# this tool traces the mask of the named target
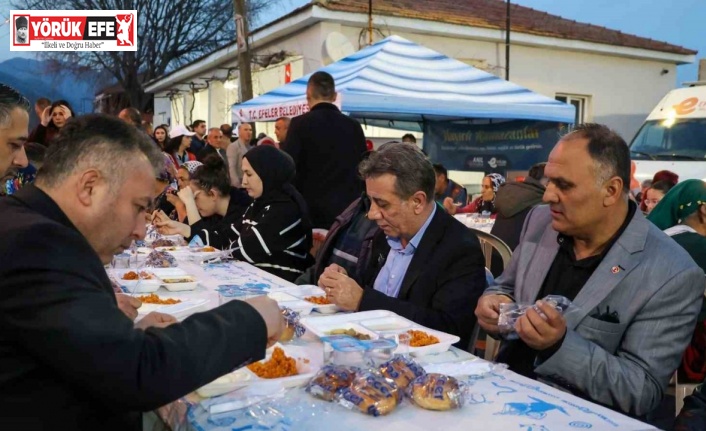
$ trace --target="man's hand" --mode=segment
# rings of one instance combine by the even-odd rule
[[[274,345],[280,338],[285,326],[284,318],[277,302],[265,295],[247,299],[245,301],[259,312],[266,324],[267,328],[267,336],[268,338],[267,347]]]
[[[458,208],[454,203],[452,197],[448,197],[443,200],[443,206],[447,211],[449,214],[454,215],[456,214]]]
[[[146,330],[148,328],[164,328],[178,322],[178,320],[173,316],[155,311],[148,314],[145,317],[135,324],[136,329]]]
[[[487,294],[489,295],[484,295],[479,299],[475,313],[481,327],[489,334],[498,334],[499,330],[497,325],[499,316],[499,306],[503,303],[511,303],[514,301],[507,296],[496,294]]]
[[[524,316],[520,317],[516,323],[515,328],[520,338],[530,347],[536,350],[542,351],[552,347],[562,340],[566,332],[566,321],[563,316],[556,309],[542,301],[537,301],[537,305],[546,316],[546,320],[533,308],[529,308]]]
[[[125,294],[117,293],[116,296],[117,303],[119,308],[129,319],[134,321],[138,314],[138,310],[142,304],[140,300],[134,297]]]
[[[346,311],[357,311],[359,307],[363,294],[363,290],[352,278],[348,277],[345,271],[341,272],[342,268],[337,265],[331,265],[325,269],[319,280],[319,285],[324,288],[328,299],[342,309]]]
[[[347,275],[347,271],[342,267],[336,264],[330,264],[324,271],[324,272],[329,271],[338,272]],[[321,288],[325,290],[326,286],[323,285],[321,281],[323,274],[321,275],[319,279],[317,285]]]

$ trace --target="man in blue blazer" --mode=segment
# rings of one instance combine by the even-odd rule
[[[434,200],[435,174],[431,164],[417,147],[398,142],[391,142],[383,145],[361,164],[360,171],[366,183],[366,192],[370,200],[367,218],[376,222],[380,230],[370,245],[370,263],[364,273],[360,284],[339,265],[333,264],[326,268],[319,278],[319,285],[326,289],[331,300],[345,310],[357,311],[376,310],[389,310],[422,325],[459,336],[459,347],[466,348],[475,323],[473,310],[486,285],[484,261],[478,238],[466,227],[444,211]]]

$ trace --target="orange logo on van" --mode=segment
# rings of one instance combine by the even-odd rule
[[[684,100],[678,104],[673,106],[673,108],[677,115],[687,115],[692,113],[695,111],[700,99],[696,97],[692,97]]]

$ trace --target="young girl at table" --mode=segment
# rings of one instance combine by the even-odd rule
[[[487,212],[494,218],[497,211],[495,207],[495,197],[499,187],[506,182],[505,178],[501,175],[496,173],[492,173],[484,177],[482,181],[482,195],[466,206],[458,209],[453,203],[452,199],[448,198],[444,200],[444,207],[449,213],[453,215],[457,213],[479,213]]]
[[[251,200],[243,189],[231,188],[225,163],[220,157],[215,156],[206,158],[201,166],[197,167],[191,177],[189,185],[178,191],[178,197],[184,204],[187,215],[186,219],[188,224],[170,220],[168,215],[160,212],[155,214],[154,223],[162,234],[180,234],[190,241],[198,236],[203,244],[220,249],[230,249],[230,232],[231,226],[241,219]]]

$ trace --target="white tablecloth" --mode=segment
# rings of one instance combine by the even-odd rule
[[[656,429],[613,411],[506,370],[496,370],[472,381],[468,394],[468,403],[459,410],[440,412],[427,411],[413,406],[406,400],[388,416],[376,418],[313,398],[301,388],[289,390],[278,398],[251,408],[211,418],[200,402],[191,396],[189,402],[181,401],[162,409],[162,418],[166,417],[173,429],[208,431],[260,429],[285,430],[327,430],[346,431],[382,428],[386,431],[422,431],[432,430],[447,431],[477,429],[485,431],[548,431],[581,429],[634,431]],[[192,262],[180,262],[180,267],[201,281],[198,290],[187,292],[169,292],[159,288],[158,295],[188,299],[201,298],[210,300],[201,310],[213,308],[219,305],[217,287],[222,284],[263,285],[272,290],[287,290],[296,286],[244,262],[201,266]],[[470,360],[483,361],[465,352],[453,348],[447,352],[417,359],[421,363],[451,363]],[[299,343],[307,343],[307,349],[319,350],[323,347],[313,335],[307,334]],[[264,419],[272,428],[258,428],[258,422],[261,427]]]
[[[495,221],[496,220],[490,218],[484,219],[477,217],[477,214],[457,214],[453,216],[467,227],[468,227],[477,229],[487,233],[490,233]]]

